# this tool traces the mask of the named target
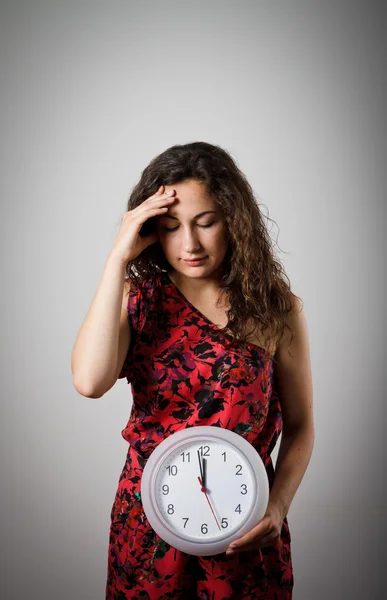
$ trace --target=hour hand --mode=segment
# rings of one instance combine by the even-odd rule
[[[197,452],[198,456],[199,465],[200,469],[200,477],[198,477],[199,482],[201,486],[201,491],[205,492],[205,486],[204,481],[205,477],[204,470],[204,465],[203,467],[204,460],[200,453],[199,449]]]
[[[203,473],[202,477],[203,485],[204,488],[207,488],[207,461],[204,457],[203,460]]]

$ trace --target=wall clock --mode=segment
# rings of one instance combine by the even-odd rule
[[[232,541],[252,529],[265,515],[269,498],[269,483],[265,467],[258,453],[248,441],[234,432],[215,426],[198,426],[187,428],[170,435],[157,446],[149,457],[144,468],[141,484],[141,495],[144,511],[151,526],[158,535],[171,546],[186,553],[199,556],[215,555],[224,552]]]

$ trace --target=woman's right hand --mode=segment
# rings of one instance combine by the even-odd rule
[[[125,263],[133,260],[146,248],[152,244],[157,242],[159,238],[157,233],[153,233],[141,238],[139,234],[142,226],[149,218],[166,213],[169,207],[175,199],[175,190],[171,190],[171,194],[163,193],[164,187],[163,184],[155,194],[151,196],[135,208],[125,213],[122,219],[120,229],[110,253],[117,257]]]

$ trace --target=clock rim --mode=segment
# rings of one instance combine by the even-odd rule
[[[170,524],[165,518],[160,509],[156,494],[153,492],[156,488],[156,482],[162,466],[172,453],[178,452],[187,444],[192,443],[192,437],[187,440],[182,440],[169,450],[158,462],[158,468],[153,471],[151,480],[152,498],[152,505],[153,511],[157,513],[157,517],[170,532],[184,541],[195,543],[209,543],[220,542],[231,536],[236,532],[234,527],[233,532],[229,533],[225,530],[222,534],[207,540],[198,538],[194,536],[183,535]],[[257,490],[260,485],[258,481],[254,470],[254,466],[244,452],[228,441],[215,436],[204,437],[204,440],[200,435],[200,443],[204,443],[214,441],[223,442],[225,447],[238,450],[239,455],[241,455],[244,462],[247,463],[252,481],[253,487],[251,500],[247,514],[240,523],[237,530],[239,532],[250,518],[256,507],[257,502],[253,499],[257,496]]]
[[[153,530],[164,540],[173,547],[189,554],[204,556],[220,553],[225,550],[233,540],[239,538],[254,527],[261,519],[266,511],[269,498],[269,483],[267,473],[261,457],[256,449],[245,439],[239,434],[230,430],[216,426],[197,426],[186,428],[173,433],[166,438],[153,450],[146,463],[143,471],[141,483],[141,496],[145,514]],[[196,438],[212,438],[210,437],[226,441],[243,453],[250,465],[253,474],[255,490],[259,487],[260,491],[250,509],[250,513],[242,526],[232,533],[216,540],[193,540],[175,532],[160,513],[155,496],[155,483],[159,470],[156,466],[161,464],[168,454],[182,445]]]

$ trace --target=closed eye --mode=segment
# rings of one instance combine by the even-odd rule
[[[212,226],[216,221],[215,221],[205,225],[198,225],[198,227],[204,228],[208,228]],[[170,232],[174,231],[178,229],[178,227],[172,228],[170,228],[164,227],[164,230]]]

